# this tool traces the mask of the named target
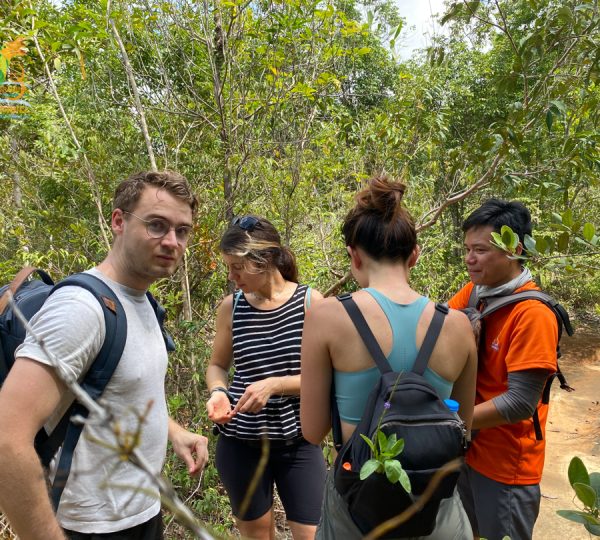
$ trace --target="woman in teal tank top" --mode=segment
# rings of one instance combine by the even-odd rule
[[[354,278],[363,289],[353,294],[353,299],[364,316],[378,343],[395,371],[411,370],[434,312],[434,304],[411,288],[409,282],[410,269],[416,264],[419,256],[415,226],[411,217],[401,204],[405,186],[384,176],[376,176],[356,197],[356,204],[345,218],[342,228]],[[306,439],[316,444],[323,440],[331,428],[330,401],[331,383],[335,380],[335,398],[340,412],[343,442],[349,439],[361,417],[369,394],[379,378],[379,373],[362,340],[340,302],[331,297],[320,302],[309,311],[305,320],[302,349],[301,408],[302,431]],[[430,359],[425,376],[442,398],[451,397],[461,403],[459,412],[469,431],[473,412],[477,358],[473,333],[465,314],[450,310]],[[319,540],[358,539],[363,535],[355,525],[344,501],[336,490],[330,475],[326,485],[322,518],[315,537]],[[426,538],[438,540],[469,540],[473,538],[471,528],[457,493],[453,497],[443,499],[437,517],[435,531]]]

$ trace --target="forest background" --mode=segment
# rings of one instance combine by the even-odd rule
[[[111,198],[116,184],[134,171],[153,168],[178,170],[191,181],[200,199],[200,209],[184,265],[174,278],[159,282],[153,290],[169,311],[169,326],[179,342],[167,374],[170,412],[190,428],[211,432],[205,413],[204,370],[212,349],[215,307],[229,288],[218,250],[219,236],[233,216],[255,212],[272,220],[298,257],[301,280],[329,294],[353,288],[338,226],[360,184],[374,172],[384,171],[408,184],[405,200],[419,227],[422,256],[411,278],[416,289],[436,300],[445,300],[467,280],[462,261],[462,219],[489,196],[522,200],[531,209],[535,224],[534,238],[528,243],[531,267],[541,285],[568,306],[578,324],[600,314],[599,246],[600,180],[599,138],[600,10],[597,0],[508,0],[447,2],[441,22],[446,31],[433,39],[431,46],[403,60],[396,51],[405,31],[402,14],[392,0],[350,1],[68,0],[63,2],[4,0],[0,5],[0,41],[5,44],[24,37],[6,70],[6,80],[26,82],[27,113],[0,117],[0,283],[8,282],[24,263],[48,269],[55,279],[92,266],[104,258],[110,243]],[[229,508],[212,464],[196,486],[176,461],[167,463],[167,473],[202,521],[226,532],[232,525]]]

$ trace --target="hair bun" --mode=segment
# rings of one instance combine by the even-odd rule
[[[358,206],[366,211],[379,214],[385,221],[389,221],[393,219],[401,209],[401,202],[406,189],[405,183],[392,181],[387,174],[380,174],[372,178],[369,182],[368,186],[359,193],[356,198]]]

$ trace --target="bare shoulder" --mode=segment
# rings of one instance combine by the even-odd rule
[[[231,313],[233,308],[233,302],[234,294],[230,294],[226,296],[219,302],[217,309],[218,313],[224,312],[228,312],[227,311]]]
[[[311,298],[311,302],[323,300],[325,298],[324,297],[321,292],[313,288],[310,289]]]
[[[325,298],[319,293],[320,297],[316,303],[311,307],[310,312],[312,317],[320,318],[328,315],[335,312],[338,307],[339,301],[335,297],[331,297]],[[318,297],[313,297],[313,300],[317,298]]]
[[[450,308],[447,317],[447,322],[448,326],[456,331],[471,331],[471,325],[468,317],[465,313],[460,310]]]

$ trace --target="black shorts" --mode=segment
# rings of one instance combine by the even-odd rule
[[[288,520],[308,525],[317,525],[320,517],[326,471],[326,464],[320,447],[309,443],[303,439],[290,446],[278,446],[275,441],[270,447],[268,462],[253,494],[245,514],[240,516],[241,507],[261,456],[260,445],[246,443],[239,439],[220,435],[217,444],[215,461],[221,480],[227,491],[234,516],[242,521],[249,521],[261,518],[273,505],[273,485],[276,485]]]
[[[155,517],[141,524],[124,530],[111,533],[95,533],[87,534],[63,529],[66,535],[69,540],[163,540],[163,527],[162,514],[160,511]]]

